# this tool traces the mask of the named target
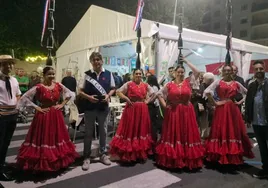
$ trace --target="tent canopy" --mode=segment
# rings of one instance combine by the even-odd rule
[[[124,41],[128,41],[137,39],[136,33],[133,28],[135,17],[124,14],[93,5],[87,10],[87,11],[63,43],[57,51],[57,57],[65,56],[70,54],[92,48],[120,42]],[[143,19],[141,24],[142,32],[142,37],[148,37],[148,33],[150,32],[153,21],[150,21]]]
[[[100,7],[92,5],[87,11],[64,42],[57,51],[57,57],[68,55],[88,49],[101,46],[120,42],[133,40],[137,39],[136,32],[132,30],[135,19],[135,17]],[[221,47],[225,47],[226,36],[192,30],[184,28],[183,33],[183,40],[186,41],[198,44],[209,45]],[[155,22],[143,19],[141,24],[142,32],[142,37],[149,37],[158,32],[160,38],[174,40],[178,40],[178,30],[176,26],[164,24],[159,24],[159,28],[156,28]],[[245,41],[233,38],[233,49],[236,50],[264,54],[268,54],[268,47]]]
[[[192,30],[190,29],[185,28],[184,27],[182,36],[184,41],[185,41],[197,44],[197,43],[205,45],[216,46],[225,48],[226,44],[226,37],[225,35],[221,35],[204,32]],[[266,54],[268,55],[268,47],[257,44],[250,42],[234,38],[232,40],[232,48],[233,50],[249,52],[255,53]],[[178,28],[179,27],[165,24],[159,24],[159,26],[158,31],[156,27],[157,26],[153,26],[155,31],[157,31],[159,35],[159,38],[173,40],[178,40],[179,35],[178,32]]]

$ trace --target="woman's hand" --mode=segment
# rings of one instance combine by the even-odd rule
[[[35,110],[44,114],[48,112],[49,112],[49,108],[42,108],[38,106],[39,107],[35,107]]]
[[[225,101],[217,101],[216,103],[215,101],[215,106],[221,106],[225,104],[227,102]]]
[[[133,105],[133,103],[127,96],[126,99],[125,99],[127,103],[131,106]]]
[[[59,104],[53,107],[58,110],[59,110],[63,108],[65,106],[63,104]]]

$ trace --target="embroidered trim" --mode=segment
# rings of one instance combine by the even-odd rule
[[[131,141],[140,139],[141,140],[146,140],[150,137],[152,136],[149,134],[147,134],[144,138],[143,136],[137,137],[132,138],[134,139],[128,138],[125,140]],[[124,136],[121,135],[121,136],[117,134],[114,136],[120,139],[122,139]]]
[[[200,142],[189,144],[187,142],[183,144],[179,141],[175,142],[179,145],[193,147],[193,146],[197,146],[202,145],[202,142]],[[174,147],[174,144],[172,144],[168,142],[161,141],[162,144],[168,145],[172,147]]]
[[[31,146],[37,148],[45,148],[54,149],[57,147],[55,146],[44,145],[38,146],[32,143],[23,143],[24,146]],[[57,146],[61,146],[67,143],[64,141],[61,142],[56,144]],[[71,141],[70,139],[69,141]]]
[[[243,141],[234,139],[226,140],[212,139],[208,141],[211,142],[223,142],[224,143],[228,141],[229,142],[230,142],[237,143],[235,142],[239,143],[243,143],[241,142]]]

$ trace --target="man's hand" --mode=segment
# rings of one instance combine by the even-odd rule
[[[108,94],[103,96],[105,96],[105,97],[102,101],[102,102],[107,103],[110,101],[110,96]]]
[[[96,98],[94,98],[98,95],[92,95],[88,97],[88,100],[92,103],[97,103],[99,100]]]

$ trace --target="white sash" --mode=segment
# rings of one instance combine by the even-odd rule
[[[103,95],[107,95],[107,93],[103,87],[94,79],[92,78],[88,75],[86,75],[85,79],[89,82]]]

